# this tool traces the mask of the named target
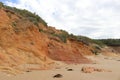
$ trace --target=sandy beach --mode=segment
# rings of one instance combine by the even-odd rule
[[[23,74],[19,74],[15,76],[11,75],[1,72],[0,73],[0,80],[75,80],[73,79],[78,80],[120,80],[120,57],[108,57],[100,55],[98,56],[89,56],[88,58],[92,59],[92,60],[96,62],[93,64],[76,64],[78,65],[73,64],[69,65],[65,64],[60,64],[62,65],[61,67],[57,69],[47,70],[36,71],[26,72]],[[111,72],[97,72],[87,73],[83,73],[81,70],[82,66],[83,67],[86,66],[98,68],[109,70],[111,70]],[[63,76],[59,78],[52,77],[57,74],[61,74]],[[72,71],[68,71],[68,69],[72,69]]]

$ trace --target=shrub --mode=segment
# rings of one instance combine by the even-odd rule
[[[109,46],[120,46],[120,39],[101,39],[100,41],[105,44]]]
[[[1,1],[0,3],[0,7],[1,9],[4,5]]]
[[[66,43],[67,41],[67,39],[69,35],[66,31],[62,30],[61,31],[59,34],[54,33],[50,34],[57,37],[63,42]]]
[[[16,22],[12,22],[12,26],[15,27],[16,27]]]
[[[96,50],[92,50],[92,53],[95,55],[99,55],[100,53]]]
[[[102,41],[98,40],[92,39],[92,42],[100,46],[100,47],[104,47],[105,45]]]
[[[11,13],[8,12],[7,14],[10,19],[11,19]]]
[[[67,39],[69,36],[68,32],[67,32],[63,30],[60,31],[62,32],[58,34],[58,36],[65,44],[67,41]]]
[[[83,36],[76,36],[72,34],[70,34],[69,37],[71,39],[73,39],[79,42],[81,42],[87,45],[88,45],[93,42],[92,41],[90,38]]]
[[[39,29],[39,32],[44,32],[44,30],[43,29]]]
[[[22,10],[23,9],[18,9],[14,7],[4,6],[5,8],[18,14],[26,18],[32,22],[36,25],[37,25],[37,27],[39,22],[43,24],[45,26],[47,26],[47,23],[40,17],[36,14],[34,13],[29,12],[29,11],[24,9]]]
[[[65,44],[67,40],[67,36],[64,34],[58,34],[58,36]]]
[[[72,34],[70,34],[69,37],[71,39],[77,39],[77,36],[76,36]]]
[[[87,37],[83,36],[77,36],[77,41],[80,41],[86,44],[86,45],[90,45],[88,44],[91,43],[91,39]]]
[[[62,42],[66,43],[67,39],[67,37],[63,34],[51,34],[54,36],[59,38]]]

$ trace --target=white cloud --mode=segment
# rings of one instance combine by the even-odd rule
[[[120,9],[120,0],[58,0],[60,1],[56,0],[18,0],[17,3],[15,3],[8,1],[4,2],[8,5],[13,6],[19,7],[17,8],[27,9],[33,12],[35,12],[41,16],[48,24],[49,25],[54,26],[59,29],[63,29],[73,33],[75,34],[84,35],[93,38],[120,38],[119,30],[120,30]]]

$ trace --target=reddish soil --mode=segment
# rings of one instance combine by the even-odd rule
[[[7,13],[4,9],[0,9],[0,47],[0,65],[15,66],[17,66],[23,64],[47,64],[51,63],[55,61],[62,61],[66,63],[89,63],[90,61],[83,56],[86,55],[91,55],[92,53],[89,46],[86,45],[81,42],[78,42],[69,40],[68,39],[66,43],[60,42],[58,38],[52,37],[48,34],[47,33],[39,32],[39,28],[41,28],[44,30],[49,31],[51,30],[55,32],[55,33],[59,33],[61,31],[56,29],[52,27],[48,27],[44,26],[41,24],[39,24],[39,27],[36,26],[28,20],[26,20],[18,15],[11,13],[10,14],[8,10]],[[8,16],[8,12],[11,16],[11,17]]]

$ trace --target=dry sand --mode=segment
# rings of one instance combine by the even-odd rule
[[[38,71],[26,72],[23,74],[19,74],[15,76],[13,76],[0,72],[0,80],[120,80],[120,57],[108,57],[100,55],[98,56],[91,56],[87,57],[89,58],[96,62],[95,64],[87,64],[67,65],[66,64],[62,65],[63,66],[59,68],[61,69],[44,70]],[[84,66],[88,66],[92,67],[106,69],[106,70],[110,70],[113,72],[99,72],[87,73],[83,73],[81,70],[81,68]],[[60,78],[53,78],[54,74],[55,75],[57,74],[61,74],[63,76]],[[67,69],[73,69],[73,71],[67,71]]]

